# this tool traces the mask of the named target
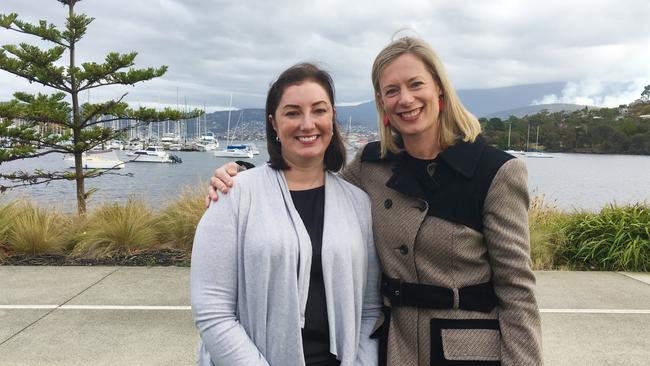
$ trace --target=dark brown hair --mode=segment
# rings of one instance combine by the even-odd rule
[[[332,108],[334,108],[335,92],[333,81],[329,73],[323,70],[311,63],[299,63],[285,70],[270,87],[267,95],[265,113],[265,117],[267,120],[266,132],[267,146],[270,160],[269,161],[271,168],[278,170],[285,170],[289,168],[281,153],[281,142],[276,140],[277,134],[269,119],[269,115],[276,119],[275,114],[281,99],[287,87],[300,84],[305,81],[312,81],[317,83],[327,92]],[[346,154],[342,139],[336,119],[336,114],[334,110],[333,117],[333,135],[329,145],[326,150],[324,156],[324,169],[331,171],[339,171],[343,166],[346,160]]]

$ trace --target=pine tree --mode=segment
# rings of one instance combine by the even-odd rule
[[[643,92],[641,94],[641,100],[646,101],[650,101],[650,85],[646,85],[644,88]]]
[[[94,18],[75,13],[74,7],[80,0],[55,0],[67,7],[68,14],[63,32],[45,20],[33,24],[20,20],[17,14],[0,14],[0,27],[13,31],[34,36],[53,44],[51,48],[45,49],[26,43],[15,45],[5,45],[0,48],[0,69],[25,79],[32,83],[37,83],[57,90],[52,94],[16,92],[12,101],[0,103],[0,163],[17,159],[32,158],[54,153],[64,153],[73,154],[75,159],[75,172],[46,172],[39,169],[32,173],[22,172],[0,173],[0,178],[19,184],[12,186],[0,186],[0,192],[17,185],[38,184],[62,179],[75,181],[78,212],[82,215],[86,210],[86,200],[91,192],[86,192],[84,184],[85,178],[93,178],[105,174],[106,170],[93,170],[85,172],[82,168],[82,154],[96,146],[122,136],[127,129],[154,122],[193,118],[203,112],[197,110],[187,113],[167,108],[161,111],[143,107],[132,109],[122,101],[126,94],[117,99],[99,103],[80,103],[80,93],[96,88],[109,85],[131,85],[162,76],[167,70],[167,66],[139,69],[133,68],[137,52],[123,54],[112,52],[107,55],[103,63],[89,62],[79,63],[76,57],[76,47]],[[130,127],[115,130],[102,125],[112,121],[130,121]],[[68,131],[62,134],[52,133],[54,129]],[[46,150],[36,150],[37,146]]]

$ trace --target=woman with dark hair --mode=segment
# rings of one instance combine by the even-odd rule
[[[535,278],[531,268],[527,209],[529,201],[525,163],[504,152],[488,146],[480,134],[480,126],[476,118],[464,108],[447,77],[442,64],[429,45],[421,39],[405,37],[392,42],[379,52],[373,64],[372,75],[381,141],[368,143],[341,173],[341,177],[370,194],[375,242],[382,267],[381,291],[385,305],[382,325],[375,334],[380,340],[380,365],[467,365],[537,366],[542,364],[540,317],[534,293]],[[232,184],[233,166],[224,166],[215,172],[210,193],[212,200],[216,198],[215,188],[225,193]]]
[[[302,63],[287,69],[269,89],[266,106],[269,165],[241,173],[236,179],[238,184],[220,203],[209,208],[197,227],[192,255],[191,278],[191,297],[193,316],[200,333],[199,365],[377,365],[377,342],[369,337],[381,309],[379,290],[379,266],[373,242],[369,199],[364,192],[333,174],[341,168],[345,160],[345,153],[335,119],[333,84],[329,74],[312,64]]]

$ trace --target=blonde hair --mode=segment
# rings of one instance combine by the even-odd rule
[[[387,152],[397,153],[402,150],[401,134],[389,125],[387,126],[383,123],[385,116],[381,103],[380,76],[385,67],[403,54],[412,54],[422,61],[439,87],[443,97],[443,108],[438,117],[439,122],[438,133],[438,142],[442,150],[452,145],[459,139],[468,142],[473,142],[482,130],[476,117],[466,110],[447,77],[442,63],[430,46],[424,41],[418,38],[410,37],[402,37],[392,42],[379,52],[373,64],[372,71],[372,81],[375,93],[375,101],[379,119],[378,123],[381,141],[381,154],[383,158]]]

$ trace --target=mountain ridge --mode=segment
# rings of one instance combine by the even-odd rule
[[[533,84],[487,89],[458,90],[457,94],[467,109],[478,118],[484,117],[491,118],[498,117],[506,120],[511,114],[521,118],[526,114],[534,114],[545,108],[553,113],[562,110],[572,111],[584,108],[584,105],[562,104],[531,105],[533,101],[540,100],[550,94],[560,95],[566,83],[562,82],[554,82],[552,83]],[[374,101],[367,102],[351,106],[336,106],[337,120],[347,128],[348,121],[351,120],[354,127],[366,130],[376,131],[377,125],[377,114]],[[252,125],[259,129],[265,123],[264,108],[246,108],[241,110],[231,111],[231,129],[237,124],[237,120],[245,129]],[[222,133],[226,131],[228,111],[220,111],[207,114],[208,128],[216,132]]]

